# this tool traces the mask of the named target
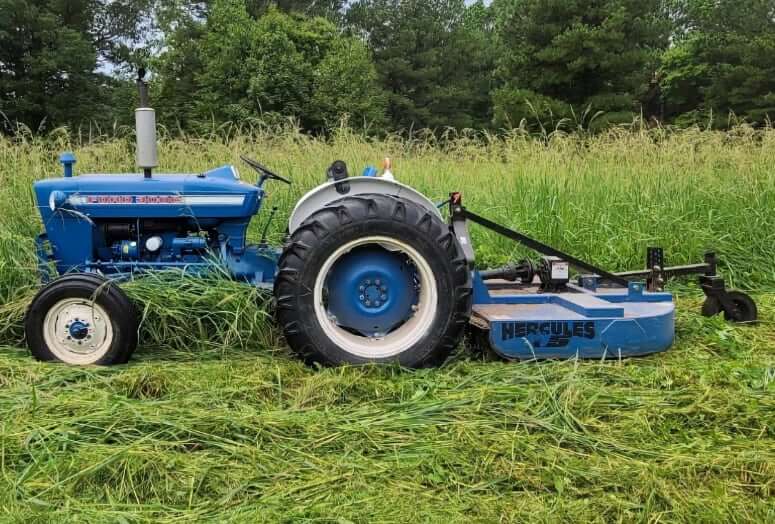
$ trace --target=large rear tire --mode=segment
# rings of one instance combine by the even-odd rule
[[[138,336],[137,314],[132,302],[119,287],[102,277],[88,273],[72,273],[57,279],[40,290],[31,303],[25,316],[25,331],[28,347],[35,358],[42,361],[58,361],[73,365],[113,365],[127,362],[136,348]]]
[[[280,259],[278,276],[275,283],[278,319],[289,345],[306,361],[332,365],[393,362],[411,368],[432,366],[444,360],[458,343],[467,324],[471,307],[471,293],[468,267],[454,234],[438,217],[410,201],[388,195],[370,194],[343,198],[310,215],[293,234]]]

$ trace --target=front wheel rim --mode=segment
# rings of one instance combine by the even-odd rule
[[[44,340],[47,347],[56,358],[66,363],[84,365],[96,363],[108,352],[112,344],[114,334],[112,324],[109,317],[103,307],[91,300],[80,298],[67,298],[57,302],[49,309],[44,318],[42,327]]]
[[[343,351],[367,359],[382,359],[395,357],[413,346],[427,334],[434,322],[438,305],[438,287],[432,270],[426,259],[416,249],[404,242],[391,237],[371,236],[349,242],[338,248],[325,261],[316,278],[313,295],[316,319],[326,336]],[[372,245],[381,247],[391,252],[400,252],[414,265],[419,283],[417,302],[410,317],[394,330],[383,335],[371,336],[364,336],[352,333],[337,324],[336,319],[332,319],[325,300],[326,294],[343,290],[326,290],[326,280],[334,265],[346,254],[359,247]]]

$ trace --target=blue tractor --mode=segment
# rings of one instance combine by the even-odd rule
[[[143,172],[132,174],[74,174],[74,156],[63,154],[64,177],[35,181],[34,190],[45,231],[36,239],[42,286],[27,310],[25,322],[27,344],[36,359],[80,365],[126,363],[138,344],[139,326],[134,306],[119,285],[125,279],[155,271],[175,269],[196,274],[218,269],[238,281],[273,292],[277,319],[289,346],[307,361],[327,364],[393,362],[409,367],[431,366],[444,360],[467,332],[506,359],[594,357],[598,358],[640,355],[666,350],[674,340],[674,302],[662,288],[666,277],[699,273],[701,286],[707,296],[702,314],[723,314],[732,321],[750,322],[756,320],[756,304],[744,293],[726,290],[711,253],[702,264],[665,268],[662,249],[649,248],[645,270],[613,274],[467,210],[458,192],[440,206],[408,186],[394,180],[388,166],[380,177],[372,167],[359,176],[349,176],[345,162],[335,161],[328,170],[326,182],[304,195],[291,214],[284,247],[248,243],[247,228],[262,206],[267,182],[291,182],[254,160],[242,158],[259,175],[256,185],[243,182],[233,165],[191,174],[153,174],[157,164],[154,114],[147,101],[147,87],[141,76],[138,80],[142,108],[136,109],[137,163]],[[543,257],[489,270],[477,269],[467,226],[472,221],[539,252]]]

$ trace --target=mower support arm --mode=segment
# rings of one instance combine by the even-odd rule
[[[471,252],[471,260],[473,260],[473,252],[467,232],[466,221],[469,220],[523,245],[539,253],[560,258],[577,268],[596,275],[603,279],[625,287],[628,287],[628,280],[621,276],[607,271],[532,238],[524,234],[501,225],[467,210],[463,205],[460,193],[452,193],[450,197],[451,215],[452,224],[456,235],[463,246],[464,252],[466,252],[466,243]],[[466,229],[465,236],[461,237],[460,231]]]
[[[667,267],[663,267],[663,256],[661,248],[648,248],[647,255],[647,269],[641,270],[618,272],[617,275],[626,278],[635,278],[650,277],[658,272],[663,278],[700,274],[711,277],[716,275],[717,262],[716,257],[714,252],[706,252],[703,263]]]

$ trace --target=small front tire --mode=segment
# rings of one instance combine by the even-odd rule
[[[73,273],[60,278],[41,289],[30,304],[25,319],[25,331],[28,347],[35,358],[42,361],[57,361],[73,365],[109,365],[127,363],[137,345],[137,315],[133,304],[118,286],[97,275],[88,273]]]

